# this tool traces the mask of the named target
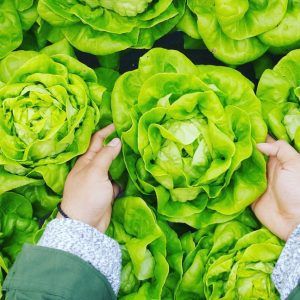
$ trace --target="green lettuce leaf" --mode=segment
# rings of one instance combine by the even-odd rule
[[[12,51],[19,47],[22,43],[24,31],[30,29],[36,20],[38,16],[36,7],[37,5],[37,0],[25,0],[21,1],[15,0],[2,0],[0,3],[0,59],[4,57]]]
[[[283,248],[282,242],[279,240],[265,228],[257,229],[258,225],[251,215],[246,211],[240,218],[215,226],[211,226],[192,233],[188,232],[181,237],[181,240],[184,253],[183,268],[184,272],[183,277],[176,295],[178,299],[258,299],[280,299],[271,279],[271,274],[275,264]]]
[[[65,40],[47,47],[38,52],[32,51],[14,51],[0,62],[0,118],[0,171],[1,183],[0,194],[17,188],[29,185],[39,185],[44,182],[54,193],[62,194],[65,180],[70,168],[71,160],[87,151],[92,133],[96,130],[100,120],[100,109],[103,96],[107,89],[98,83],[96,73],[73,57],[74,53],[69,44]],[[58,203],[56,199],[45,198],[39,201],[52,201],[47,208],[46,202],[41,206],[53,211],[53,204]],[[40,193],[45,196],[42,190],[33,189],[32,193]]]
[[[172,30],[183,15],[185,6],[185,1],[177,0],[160,0],[154,1],[150,0],[110,1],[105,0],[97,1],[68,1],[62,2],[58,0],[41,0],[38,4],[38,10],[39,14],[46,23],[43,25],[45,34],[49,35],[49,39],[53,41],[53,30],[46,24],[49,24],[56,29],[55,35],[60,36],[61,34],[76,48],[82,51],[97,55],[108,55],[129,48],[151,48],[156,40],[163,36]]]
[[[2,292],[2,285],[5,277],[8,271],[7,262],[7,260],[1,253],[0,251],[0,298],[1,300],[3,295]]]
[[[155,214],[140,197],[125,197],[116,200],[113,207],[111,223],[107,233],[121,245],[122,253],[122,264],[121,285],[119,295],[119,299],[172,299],[182,276],[182,255],[181,244],[176,233],[171,229],[167,223],[162,220],[157,221]]]
[[[33,242],[33,238],[35,234],[38,229],[38,223],[33,217],[33,211],[32,206],[28,199],[21,195],[14,192],[8,192],[0,195],[0,240],[1,252],[13,262],[25,242]]]
[[[300,40],[300,9],[299,2],[295,0],[265,1],[242,1],[238,2],[231,0],[187,0],[187,10],[184,17],[177,27],[193,38],[202,39],[209,50],[218,59],[230,65],[240,65],[254,60],[260,57],[270,48],[274,51],[284,51],[294,49],[298,47]]]
[[[142,194],[157,195],[157,211],[171,221],[185,223],[198,229],[209,224],[227,221],[235,217],[262,194],[266,187],[265,160],[254,145],[265,140],[267,129],[261,114],[261,105],[253,90],[253,84],[238,72],[230,68],[211,66],[196,66],[182,54],[176,51],[157,48],[150,51],[141,58],[138,69],[124,74],[118,79],[112,93],[112,113],[117,132],[123,142],[123,157],[131,180]]]
[[[270,131],[276,138],[285,140],[294,146],[299,152],[300,148],[300,77],[300,50],[294,50],[281,59],[273,69],[267,69],[263,74],[259,82],[257,90],[257,95],[262,101],[263,112],[264,118],[268,125]]]

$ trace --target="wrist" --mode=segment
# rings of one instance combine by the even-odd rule
[[[285,228],[284,236],[281,238],[285,241],[287,241],[298,226],[299,226],[300,222],[300,218],[296,217],[297,216],[285,215],[281,215],[281,216],[283,220],[283,228]]]
[[[299,221],[295,222],[297,221],[293,222],[291,225],[290,223],[286,232],[286,234],[284,238],[284,241],[287,241],[298,226],[300,223]]]
[[[58,208],[58,212],[56,218],[56,219],[60,220],[65,219],[69,219],[81,222],[94,228],[103,234],[105,233],[109,225],[110,219],[110,213],[109,215],[107,214],[100,219],[99,220],[99,216],[92,221],[90,220],[94,219],[91,217],[84,216],[77,214],[69,209],[65,210],[61,204],[60,202],[57,207]]]

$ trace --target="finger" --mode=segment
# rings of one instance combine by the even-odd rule
[[[97,168],[98,172],[100,172],[102,176],[108,177],[108,171],[111,164],[113,160],[117,157],[120,152],[121,148],[121,142],[119,138],[114,138],[110,143],[103,148],[102,148],[100,152],[98,152],[91,163],[92,163],[93,167]]]
[[[113,197],[114,199],[118,197],[117,196],[119,195],[121,189],[120,188],[116,183],[113,183],[112,187],[113,185]]]
[[[87,152],[78,159],[75,166],[78,168],[81,168],[90,163],[98,152],[102,149],[104,141],[107,137],[115,131],[115,128],[113,124],[111,124],[96,133],[92,136],[92,137],[89,148],[88,148]]]
[[[272,143],[265,143],[257,144],[257,148],[263,153],[266,155],[276,157],[279,161],[279,162],[283,164],[288,162],[294,159],[299,157],[299,155],[297,151],[285,141],[280,140]]]
[[[268,183],[272,182],[272,181],[274,177],[274,175],[276,172],[278,165],[280,165],[280,164],[276,158],[277,157],[270,157],[267,164],[267,171]]]

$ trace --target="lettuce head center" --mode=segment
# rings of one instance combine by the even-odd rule
[[[6,122],[6,126],[10,133],[10,135],[18,137],[24,144],[28,146],[38,140],[42,140],[53,137],[57,133],[65,126],[65,122],[67,118],[63,105],[46,93],[27,90],[24,89],[21,96],[14,98],[8,98],[3,101],[2,105],[6,114],[10,116]]]
[[[172,176],[175,182],[181,178],[180,174],[185,173],[185,177],[190,179],[190,185],[202,174],[204,174],[212,159],[206,142],[201,131],[201,124],[203,120],[192,119],[183,121],[175,120],[169,120],[163,125],[168,131],[168,135],[165,134],[164,138],[165,138],[154,162],[154,164],[159,166]]]

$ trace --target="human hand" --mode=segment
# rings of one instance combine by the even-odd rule
[[[109,168],[112,162],[117,156],[121,149],[121,144],[120,139],[116,138],[111,141],[107,146],[103,145],[105,138],[114,132],[114,126],[111,124],[93,135],[88,151],[78,159],[68,176],[66,181],[61,206],[62,209],[70,218],[81,221],[94,227],[104,234],[110,222],[112,205],[113,201],[119,193],[119,189],[117,185],[111,182],[108,175]],[[59,213],[57,218],[63,218]]]
[[[268,183],[268,188],[264,195],[257,200],[252,206],[252,208],[258,219],[271,231],[283,240],[287,240],[292,232],[300,222],[300,155],[294,148],[284,141],[276,141],[269,137],[266,143],[258,144],[257,146],[260,151],[270,157],[269,160],[267,169]]]

